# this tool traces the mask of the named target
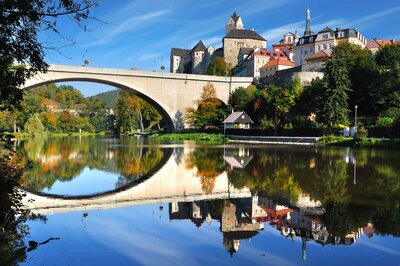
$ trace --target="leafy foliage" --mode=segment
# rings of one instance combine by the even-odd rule
[[[211,62],[207,70],[207,74],[209,75],[218,76],[227,76],[231,75],[230,69],[232,68],[225,62],[224,58],[220,57],[214,57],[211,61]]]
[[[215,88],[212,83],[208,83],[208,84],[204,86],[200,98],[195,101],[196,108],[191,107],[186,109],[186,123],[190,126],[194,128],[221,127],[222,123],[225,118],[227,113],[227,109],[224,105],[217,97]]]

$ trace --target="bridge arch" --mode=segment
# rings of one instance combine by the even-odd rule
[[[167,133],[175,132],[175,127],[174,123],[172,119],[168,113],[162,105],[147,95],[131,86],[124,84],[120,82],[116,82],[102,79],[86,77],[85,78],[79,77],[70,77],[68,78],[64,78],[44,80],[28,86],[25,86],[24,89],[30,89],[41,86],[51,84],[49,83],[70,82],[86,82],[97,83],[111,86],[119,89],[128,91],[141,98],[149,103],[158,111],[165,121],[167,128]]]
[[[168,131],[172,132],[182,127],[183,115],[186,108],[193,106],[196,99],[199,99],[203,88],[209,82],[213,84],[216,89],[217,97],[226,104],[229,98],[229,94],[237,88],[241,86],[246,87],[253,82],[253,78],[247,77],[222,77],[199,75],[141,71],[118,69],[97,68],[82,66],[70,66],[50,65],[46,73],[38,73],[24,84],[24,88],[29,88],[50,83],[70,81],[84,81],[95,82],[113,86],[125,90],[131,91],[151,104],[156,108],[165,119]]]

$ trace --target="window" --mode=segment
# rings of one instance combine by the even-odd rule
[[[303,60],[301,58],[300,60],[300,65],[304,64],[303,63]]]
[[[328,34],[324,34],[320,37],[323,39],[328,39]]]
[[[313,47],[312,48],[311,46],[309,50],[311,54],[313,51]]]
[[[321,50],[321,46],[319,45],[317,45],[317,50],[320,51]]]
[[[303,54],[303,48],[300,49],[300,54]]]
[[[344,37],[344,33],[343,32],[339,32],[338,34],[338,38],[340,38]]]
[[[326,50],[327,48],[327,44],[323,44],[323,50]]]
[[[291,37],[288,37],[287,41],[289,42],[293,42],[292,41]]]
[[[313,37],[309,37],[309,42],[312,43],[313,41]]]
[[[300,45],[304,44],[304,39],[300,39]]]

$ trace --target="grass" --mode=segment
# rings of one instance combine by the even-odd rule
[[[222,143],[227,142],[228,138],[225,136],[221,134],[217,134],[197,133],[173,133],[171,134],[155,134],[149,135],[149,138],[153,139],[164,140],[169,140],[173,141],[180,140],[184,140],[203,141],[217,143]]]
[[[352,138],[348,138],[332,136],[324,136],[318,143],[318,145],[332,146],[349,147],[375,148],[396,149],[400,149],[400,139],[373,138],[367,138],[359,140]]]

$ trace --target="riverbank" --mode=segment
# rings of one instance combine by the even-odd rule
[[[150,139],[167,140],[175,141],[178,140],[184,140],[203,141],[220,143],[224,143],[228,141],[228,137],[221,134],[198,133],[173,133],[171,134],[152,134],[148,136]]]
[[[369,138],[358,140],[352,138],[348,138],[332,136],[325,136],[318,141],[317,145],[322,146],[327,146],[348,147],[352,147],[373,148],[396,149],[400,150],[400,139],[375,138]]]
[[[77,136],[104,136],[107,134],[104,132],[92,133],[88,132],[84,132],[80,133],[76,132],[72,132],[68,133],[39,133],[35,134],[21,133],[5,133],[2,135],[6,135],[11,136],[14,138],[20,139],[24,138],[33,137],[58,137]]]
[[[310,145],[327,146],[350,147],[377,148],[392,149],[400,149],[400,139],[371,138],[367,138],[362,140],[356,140],[352,138],[347,138],[334,136],[314,137],[292,137],[270,136],[246,136],[228,135],[204,133],[174,133],[172,134],[155,134],[149,135],[149,138],[154,139],[175,141],[180,140],[184,140],[203,141],[213,143],[223,143],[230,142],[251,143],[273,144],[296,145]]]

